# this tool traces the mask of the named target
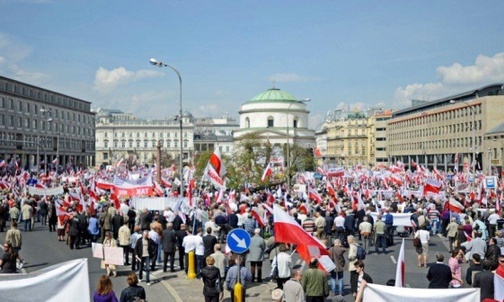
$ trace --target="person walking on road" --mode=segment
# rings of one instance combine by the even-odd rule
[[[349,263],[348,267],[350,274],[350,289],[352,294],[356,294],[357,292],[357,282],[358,274],[354,265],[354,264],[357,259],[357,249],[358,249],[357,245],[355,241],[355,237],[350,235],[347,240],[348,240],[349,247],[348,252],[348,257]]]
[[[232,266],[228,271],[226,278],[227,290],[231,291],[231,302],[245,302],[245,299],[247,282],[251,282],[252,276],[249,269],[245,265],[244,267],[244,262],[241,256],[236,256],[235,265]],[[236,285],[238,277],[238,272],[240,275],[240,283],[243,287],[242,294],[242,301],[235,301],[234,296],[234,286]],[[238,263],[240,263],[240,271],[238,271]]]
[[[224,279],[226,273],[225,269],[227,265],[227,258],[221,251],[221,245],[217,243],[214,247],[214,253],[210,255],[215,261],[214,266],[218,268],[219,269],[221,278]]]
[[[372,224],[368,221],[368,217],[364,216],[362,221],[359,225],[359,234],[362,236],[363,240],[363,246],[366,253],[367,255],[369,252],[369,248],[372,230]]]
[[[113,276],[117,278],[117,273],[116,266],[112,264],[105,263],[104,259],[101,262],[101,267],[102,269],[106,269],[106,274],[108,277],[112,271]],[[106,232],[105,235],[105,239],[103,242],[103,247],[117,247],[117,243],[115,239],[112,236],[111,232]]]
[[[5,243],[3,246],[4,254],[3,254],[1,259],[0,260],[0,265],[1,273],[17,273],[16,261],[17,261],[18,256],[17,254],[10,243]]]
[[[19,253],[21,249],[22,245],[22,236],[21,232],[17,227],[17,222],[12,220],[10,229],[7,231],[6,235],[5,242],[11,246],[12,250],[16,255],[17,253],[17,257],[20,263],[20,270],[24,265],[24,260],[22,260]]]
[[[429,285],[428,288],[448,288],[452,279],[452,275],[450,267],[443,263],[444,259],[444,255],[441,253],[437,253],[436,258],[437,262],[431,265],[426,276],[429,281]]]
[[[305,300],[305,294],[303,288],[303,287],[300,282],[302,279],[302,272],[296,269],[291,272],[293,273],[292,274],[291,279],[287,281],[284,285],[283,294],[284,292],[285,302],[304,302]]]
[[[169,257],[170,265],[170,272],[174,272],[174,265],[175,255],[177,240],[175,231],[173,229],[173,223],[169,222],[166,226],[166,228],[162,233],[162,241],[161,241],[163,253],[163,272],[167,272],[167,263]]]
[[[326,297],[329,295],[329,289],[327,279],[325,273],[318,269],[318,261],[316,258],[312,258],[309,264],[309,269],[303,273],[301,284],[306,295],[306,302],[324,302]]]
[[[22,218],[24,225],[24,230],[25,232],[30,231],[32,231],[31,218],[32,220],[33,213],[33,209],[31,205],[30,205],[28,201],[25,201],[21,209]]]
[[[254,235],[251,239],[251,243],[249,249],[249,253],[247,259],[250,263],[251,266],[252,282],[256,281],[260,283],[262,282],[262,266],[264,258],[264,253],[266,246],[264,239],[260,235],[261,228],[256,228],[254,231]],[[255,276],[257,271],[257,277]]]
[[[150,259],[156,256],[157,249],[157,245],[153,240],[149,238],[149,232],[146,230],[144,230],[141,238],[137,240],[135,248],[135,255],[139,264],[139,274],[140,280],[144,280],[142,279],[144,268],[146,272],[146,278],[145,280],[147,285],[150,286]]]
[[[137,276],[135,272],[128,274],[127,279],[128,287],[122,290],[119,302],[132,302],[139,301],[136,299],[141,299],[145,300],[146,299],[146,295],[145,290],[142,286],[138,286],[139,281]]]
[[[99,279],[98,283],[97,288],[93,295],[93,302],[118,302],[117,298],[113,290],[113,286],[111,281],[108,275],[102,275]]]
[[[330,274],[331,278],[330,282],[331,284],[331,288],[332,292],[336,295],[343,295],[343,278],[345,265],[345,261],[344,254],[347,250],[347,249],[343,247],[340,239],[336,239],[334,242],[334,246],[330,248],[329,252],[332,261],[334,262],[335,266],[334,270]],[[336,288],[337,285],[337,290]]]
[[[277,274],[276,279],[278,288],[283,289],[284,284],[291,276],[292,260],[290,255],[286,252],[287,248],[286,248],[285,244],[281,244],[278,248],[278,253],[273,260],[271,267],[271,273],[273,274],[274,271],[277,270]],[[271,276],[274,277],[276,276]]]
[[[212,256],[208,256],[206,259],[207,266],[202,269],[201,274],[202,280],[204,285],[203,290],[203,294],[205,298],[205,302],[218,302],[220,293],[223,291],[223,283],[221,277],[220,272],[218,268],[214,266],[215,261]]]
[[[421,242],[421,245],[417,247],[416,248],[418,264],[417,267],[422,267],[422,257],[423,259],[423,265],[426,269],[427,267],[428,251],[429,246],[430,234],[425,228],[424,224],[420,229],[415,232],[414,237],[415,238],[419,238]]]
[[[376,237],[375,242],[375,253],[379,255],[379,247],[381,243],[381,246],[384,254],[386,254],[387,253],[386,248],[386,237],[385,239],[386,234],[386,230],[387,226],[386,225],[383,221],[381,216],[379,215],[375,224],[374,225],[374,232]]]

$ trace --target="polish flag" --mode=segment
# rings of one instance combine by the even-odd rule
[[[399,255],[397,261],[396,272],[395,283],[395,287],[404,287],[405,281],[405,266],[404,245],[404,238],[403,238],[399,253]]]
[[[221,156],[219,148],[216,148],[216,149],[212,155],[210,157],[209,162],[214,168],[221,178],[226,174],[226,169],[221,159]]]
[[[391,177],[391,181],[397,185],[397,186],[401,187],[403,184],[403,182],[401,178],[397,175],[396,174],[392,174]]]
[[[265,227],[265,223],[258,210],[255,206],[254,208],[252,208],[250,212],[252,216],[253,216],[260,226],[261,227]]]
[[[318,258],[323,255],[330,256],[325,246],[319,241],[306,232],[297,222],[277,205],[275,204],[273,208],[274,212],[274,224],[275,242],[288,243],[297,245],[297,251],[301,258],[307,263],[309,263],[312,257]]]
[[[262,182],[266,182],[267,179],[271,176],[272,172],[271,166],[269,162],[263,173],[261,179]]]
[[[333,197],[335,196],[335,190],[333,186],[329,180],[330,179],[326,179],[326,188],[328,192],[329,195]]]
[[[114,203],[114,206],[117,208],[115,209],[120,209],[120,203],[118,198],[116,194],[115,193],[111,193],[110,198]]]
[[[319,204],[323,201],[322,197],[312,188],[309,188],[308,191],[308,197],[311,199],[315,200]]]
[[[304,202],[304,203],[300,205],[299,210],[301,213],[301,210],[305,210],[303,211],[308,215],[310,215],[311,211],[310,203],[307,201]]]
[[[461,203],[456,200],[452,198],[450,198],[445,204],[445,210],[447,209],[454,212],[461,213],[464,209],[464,207]]]
[[[435,194],[438,194],[442,186],[442,183],[433,179],[427,179],[424,188],[424,195],[425,195],[429,192],[431,192]]]
[[[500,265],[499,266],[495,272],[494,277],[494,299],[498,301],[504,301],[504,266]]]

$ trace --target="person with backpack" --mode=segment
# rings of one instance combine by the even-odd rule
[[[219,302],[219,296],[223,290],[223,283],[220,274],[220,270],[214,266],[216,260],[212,256],[208,256],[206,259],[207,266],[201,270],[201,275],[204,286],[203,289],[203,294],[205,298],[205,302]]]
[[[139,281],[137,276],[135,272],[128,274],[127,279],[128,287],[124,289],[121,293],[120,299],[119,302],[135,302],[140,300],[141,301],[146,299],[146,294],[145,290],[142,286],[138,286]]]

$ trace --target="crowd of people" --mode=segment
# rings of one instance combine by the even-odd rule
[[[490,272],[504,266],[501,250],[504,246],[504,215],[455,192],[447,192],[445,199],[394,195],[386,197],[379,193],[368,196],[359,192],[362,203],[356,207],[351,195],[341,189],[331,195],[324,185],[314,185],[323,200],[285,190],[274,198],[268,190],[244,190],[235,194],[235,207],[211,197],[209,202],[197,194],[196,205],[190,212],[169,208],[159,211],[152,211],[147,208],[135,209],[128,199],[121,199],[117,205],[107,193],[100,196],[100,201],[91,206],[68,198],[78,186],[69,186],[64,195],[48,196],[36,196],[6,192],[1,196],[0,215],[0,232],[9,224],[0,265],[4,273],[15,273],[24,264],[20,255],[22,243],[22,230],[29,233],[36,223],[47,224],[50,232],[56,232],[55,240],[65,241],[70,250],[88,247],[94,242],[102,243],[106,246],[123,248],[125,265],[130,266],[134,275],[128,276],[129,291],[137,291],[139,281],[150,285],[150,272],[161,268],[163,272],[181,270],[188,274],[188,257],[194,252],[195,274],[204,284],[203,294],[207,301],[216,301],[225,289],[233,296],[234,286],[239,279],[245,290],[249,283],[262,283],[267,279],[276,281],[277,289],[273,293],[278,301],[321,301],[330,295],[339,296],[349,294],[361,301],[364,287],[373,280],[364,270],[366,253],[387,254],[389,247],[394,245],[394,237],[413,235],[419,266],[428,268],[429,288],[456,288],[466,284],[481,288],[482,297],[491,297],[493,290],[490,282],[484,282]],[[335,268],[331,272],[324,271],[316,257],[308,260],[309,269],[303,272],[294,267],[291,254],[297,247],[290,242],[276,242],[275,237],[274,218],[265,205],[279,204],[308,233],[321,242],[327,249]],[[224,248],[227,231],[242,227],[252,236],[249,252],[243,255],[235,255]],[[109,276],[117,277],[117,267],[102,261],[102,267],[105,271],[95,296],[95,301],[114,301],[107,298],[114,296]],[[436,234],[448,240],[450,258],[446,270],[443,254],[436,254],[436,263],[429,266],[429,242]],[[394,213],[410,213],[413,227],[395,226]],[[450,198],[468,206],[462,211],[452,211],[444,205]],[[345,290],[343,279],[346,271],[350,276],[350,288]],[[467,276],[462,276],[461,266],[471,262]],[[263,270],[264,260],[269,260],[272,268],[269,272]]]

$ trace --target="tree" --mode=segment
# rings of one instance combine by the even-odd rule
[[[290,145],[290,168],[287,163],[286,174],[291,178],[299,171],[315,171],[316,165],[315,158],[313,154],[313,151],[308,148],[301,147],[297,145]],[[286,159],[287,157],[287,148],[285,145],[284,152]]]

